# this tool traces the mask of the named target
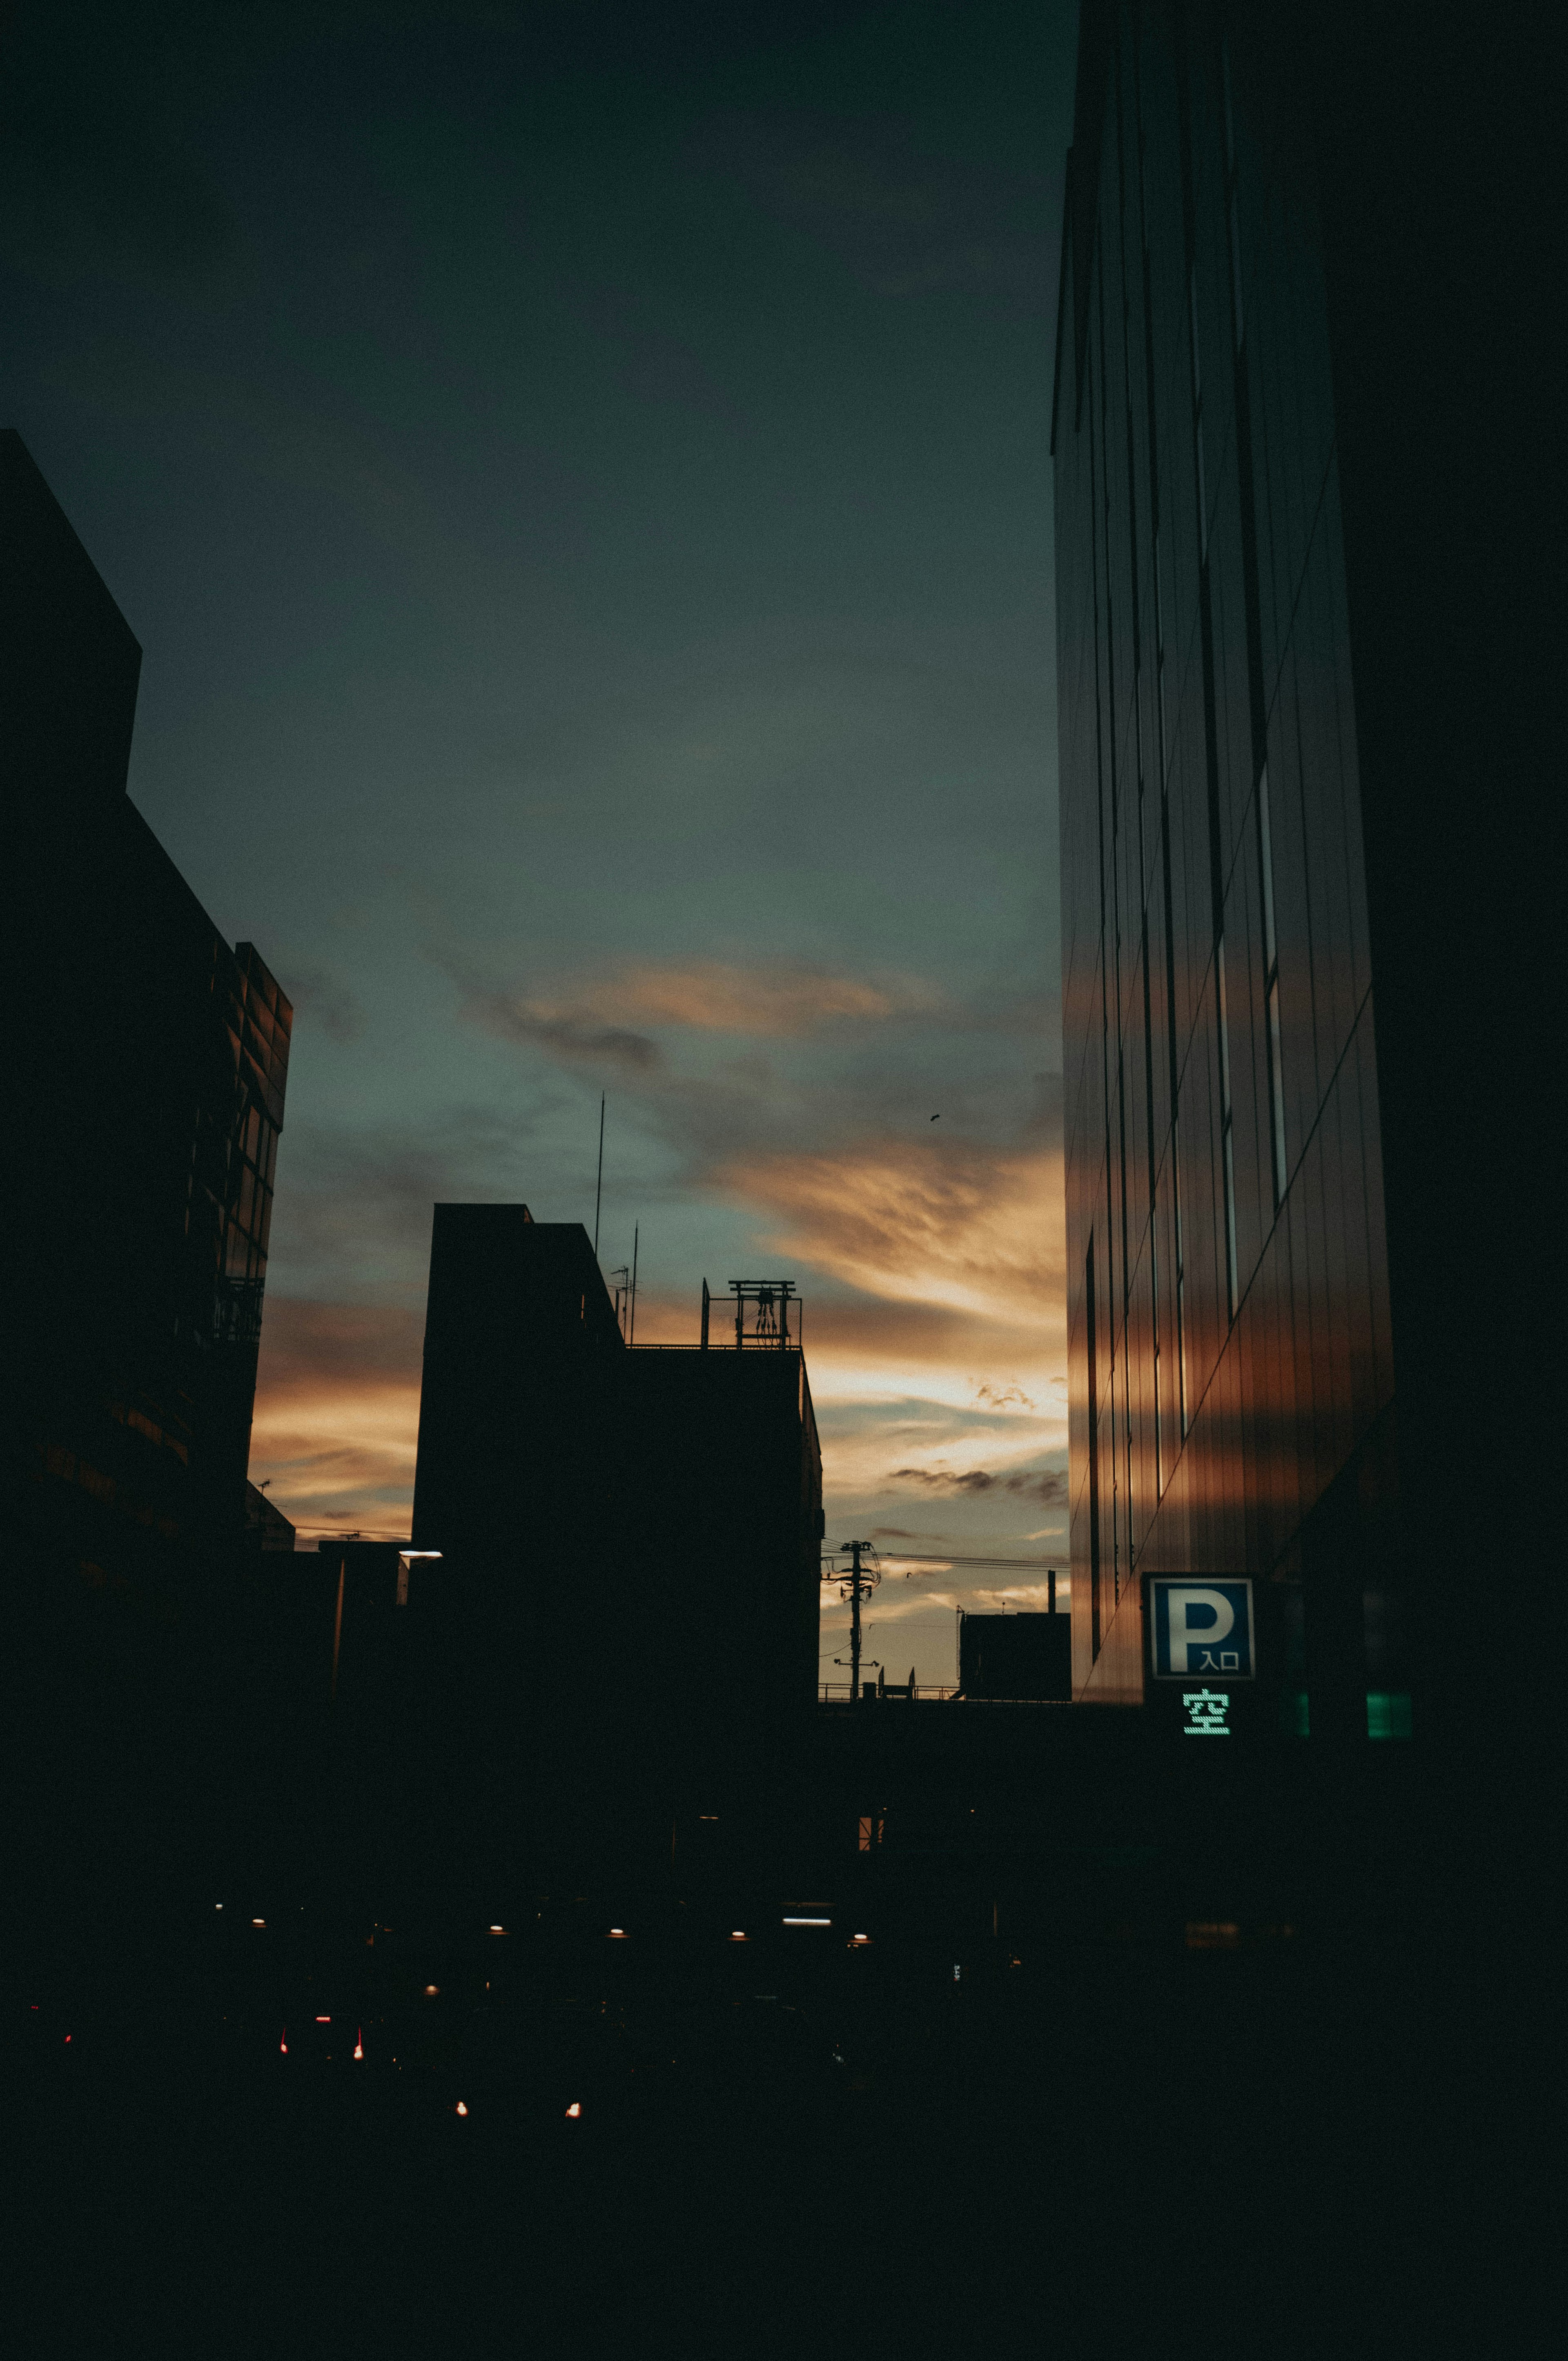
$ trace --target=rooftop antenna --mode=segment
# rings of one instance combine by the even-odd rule
[[[630,1332],[628,1339],[629,1345],[633,1344],[635,1337],[635,1310],[636,1306],[639,1225],[634,1224],[634,1249],[631,1271],[630,1301]]]
[[[792,1279],[772,1280],[731,1280],[729,1285],[735,1299],[735,1337],[737,1349],[744,1349],[748,1345],[786,1350],[790,1349],[788,1321],[792,1305],[795,1307],[797,1325],[795,1349],[799,1350],[799,1303]],[[750,1336],[746,1331],[746,1316],[749,1307],[754,1313],[754,1329]]]
[[[594,1238],[594,1250],[597,1261],[598,1251],[600,1216],[605,1117],[605,1094],[601,1093],[601,1110],[598,1148],[598,1174],[596,1185],[596,1214]]]

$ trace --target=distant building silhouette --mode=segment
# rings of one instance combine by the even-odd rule
[[[466,1632],[453,1672],[464,1702],[456,1719],[505,1738],[519,1776],[568,1768],[572,1780],[704,1763],[759,1763],[792,1720],[809,1719],[817,1695],[822,1465],[799,1334],[780,1331],[776,1295],[752,1300],[741,1350],[731,1322],[713,1323],[708,1345],[627,1345],[586,1232],[578,1224],[534,1224],[525,1205],[441,1205],[434,1212],[413,1521],[414,1546],[440,1551],[449,1626]]]
[[[965,1700],[1066,1702],[1071,1698],[1071,1624],[1069,1616],[1058,1614],[1051,1612],[963,1613],[959,1624],[959,1686]]]
[[[8,1213],[3,1241],[5,1339],[0,1477],[6,1527],[35,1600],[87,1602],[148,1633],[202,1622],[223,1560],[231,1564],[247,1527],[247,1470],[278,1139],[283,1121],[292,1009],[253,945],[225,943],[125,792],[141,651],[16,434],[0,433],[0,776],[6,876]]]
[[[245,1489],[244,1523],[247,1542],[252,1550],[268,1554],[293,1554],[295,1548],[296,1528],[279,1508],[267,1498],[265,1492],[247,1481]]]
[[[1515,320],[1486,293],[1522,254],[1501,154],[1510,115],[1490,109],[1491,41],[1454,43],[1425,16],[1345,8],[1084,4],[1063,246],[1054,394],[1075,1691],[1124,1703],[1145,1695],[1144,1576],[1157,1573],[1248,1573],[1258,1585],[1259,1661],[1277,1728],[1344,1740],[1400,1734],[1420,1720],[1423,1663],[1452,1729],[1486,1724],[1460,1697],[1493,1674],[1435,1639],[1480,1582],[1497,1606],[1515,1581],[1511,1478],[1455,1510],[1458,1406],[1529,1486],[1499,1358],[1516,1140],[1533,1093],[1517,1089],[1527,1007],[1508,1001],[1542,948],[1523,927],[1530,775],[1511,763],[1545,675],[1530,652],[1514,416],[1498,390],[1521,371]]]

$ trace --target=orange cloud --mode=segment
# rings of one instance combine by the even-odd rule
[[[843,1157],[776,1155],[737,1159],[720,1176],[726,1191],[770,1216],[769,1255],[825,1272],[854,1294],[806,1303],[806,1341],[821,1421],[826,1485],[835,1499],[883,1515],[913,1495],[994,1524],[1059,1504],[1064,1479],[1040,1463],[1066,1447],[1065,1241],[1058,1148],[1003,1148],[934,1139],[866,1141]]]
[[[929,990],[906,980],[889,986],[813,968],[781,964],[742,966],[708,960],[682,963],[644,963],[559,995],[537,997],[492,991],[471,991],[467,1005],[475,1020],[509,1038],[535,1040],[567,1056],[609,1059],[635,1071],[652,1071],[659,1063],[658,1047],[636,1027],[648,1025],[768,1039],[806,1036],[845,1022],[872,1022],[934,1005]]]
[[[775,1038],[803,1035],[844,1019],[876,1020],[914,1005],[916,996],[906,985],[896,996],[862,980],[805,968],[780,966],[744,968],[711,961],[696,961],[682,967],[649,965],[631,971],[610,995],[628,1015],[696,1029]]]
[[[1040,1538],[1017,1530],[1059,1506],[1066,1423],[1059,1150],[1001,1148],[934,1139],[866,1141],[841,1158],[762,1153],[734,1162],[719,1176],[723,1190],[756,1213],[768,1257],[803,1279],[806,1340],[834,1517],[852,1512],[861,1531],[883,1518],[906,1526],[916,1499],[926,1535],[911,1546],[932,1547],[931,1517],[948,1532],[981,1532],[1008,1554]],[[300,1524],[407,1532],[418,1424],[421,1314],[399,1310],[277,1301],[268,1308],[253,1444],[253,1478],[270,1477],[273,1499]],[[646,1290],[639,1308],[639,1341],[696,1341],[696,1281],[690,1292]],[[831,1278],[831,1290],[813,1295],[811,1270]]]
[[[728,1191],[765,1210],[781,1225],[767,1244],[782,1257],[798,1258],[872,1296],[942,1308],[1012,1326],[1047,1331],[1059,1325],[1065,1291],[1065,1241],[1060,1149],[998,1150],[933,1141],[866,1143],[840,1157],[775,1155],[735,1161],[718,1177]]]
[[[411,1514],[419,1408],[422,1318],[406,1311],[277,1299],[266,1309],[251,1446],[250,1480],[269,1483],[269,1498],[297,1526],[407,1534]]]

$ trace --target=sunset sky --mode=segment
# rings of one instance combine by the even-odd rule
[[[892,1552],[1065,1562],[1065,1423],[1049,408],[1057,256],[1076,18],[1072,6],[606,7],[584,4],[165,10],[157,38],[120,8],[39,15],[35,92],[76,76],[71,114],[35,104],[5,137],[3,401],[146,649],[130,791],[226,936],[255,940],[298,1007],[250,1472],[303,1530],[407,1531],[432,1202],[525,1198],[539,1220],[592,1222],[600,1092],[608,1096],[601,1260],[626,1262],[641,1224],[640,1340],[696,1338],[701,1282],[780,1274],[797,1281],[824,1449],[829,1542],[864,1533]],[[960,1565],[884,1585],[869,1652],[930,1682],[952,1679],[954,1601],[1031,1600],[1044,1577]]]

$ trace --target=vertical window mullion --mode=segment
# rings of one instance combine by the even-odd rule
[[[1283,1201],[1288,1183],[1283,1093],[1277,949],[1275,915],[1268,772],[1266,763],[1259,773],[1256,793],[1263,917],[1265,986],[1274,1202],[1277,1214]]]
[[[1216,941],[1215,964],[1220,1067],[1223,1187],[1228,1319],[1235,1321],[1239,1294],[1230,1052],[1228,1027],[1224,937],[1222,931]]]
[[[1153,279],[1149,245],[1146,139],[1142,124],[1141,76],[1135,49],[1134,82],[1137,126],[1140,267],[1144,308],[1146,391],[1148,416],[1149,519],[1152,556],[1152,617],[1155,646],[1157,752],[1160,796],[1161,851],[1167,1002],[1166,1005],[1170,1124],[1168,1153],[1173,1233],[1172,1263],[1178,1433],[1184,1443],[1187,1432],[1183,1257],[1179,1161],[1179,1066],[1176,1031],[1174,911],[1168,798],[1169,759],[1161,554],[1158,419],[1154,368]],[[1158,1312],[1158,1212],[1157,1181],[1151,1178],[1151,1282],[1154,1290],[1157,1488],[1162,1497],[1164,1488]],[[1150,1033],[1151,1175],[1157,1169],[1152,1116],[1152,1024]]]
[[[1091,1662],[1098,1657],[1101,1642],[1101,1578],[1102,1564],[1098,1362],[1093,1232],[1090,1235],[1085,1263],[1086,1339],[1089,1406],[1089,1455],[1090,1591]]]

